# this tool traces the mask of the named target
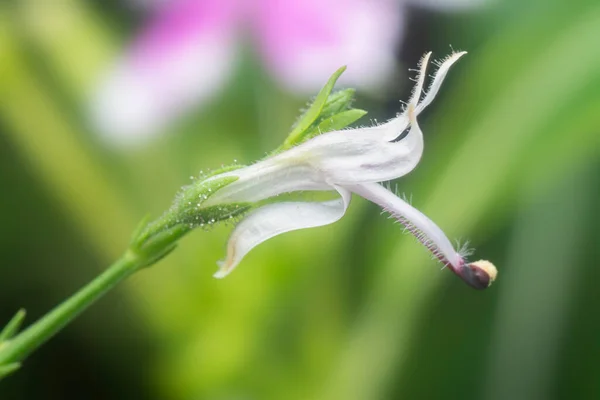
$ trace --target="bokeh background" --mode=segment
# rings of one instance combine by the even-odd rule
[[[395,114],[411,88],[408,71],[428,49],[441,58],[454,46],[470,53],[454,67],[442,92],[420,121],[427,145],[420,167],[395,183],[452,238],[470,239],[476,258],[491,259],[499,268],[499,279],[492,288],[478,293],[430,260],[425,250],[371,204],[356,197],[346,218],[331,226],[286,234],[257,247],[223,282],[210,278],[223,254],[231,225],[191,233],[171,256],[128,280],[28,359],[21,371],[0,383],[1,399],[397,399],[433,398],[488,399],[600,399],[600,297],[598,293],[600,246],[600,4],[596,1],[500,0],[452,9],[428,0],[427,5],[396,3],[403,15],[402,34],[392,51],[395,68],[384,89],[359,91],[356,105],[369,111],[367,118],[384,120]],[[233,162],[251,163],[282,142],[308,95],[285,87],[262,62],[251,39],[240,41],[238,62],[222,88],[141,144],[122,146],[102,138],[88,119],[89,98],[100,78],[150,20],[143,2],[74,0],[32,1],[0,1],[0,321],[7,321],[20,306],[27,309],[30,323],[91,279],[123,252],[133,228],[147,213],[157,216],[167,207],[177,190],[199,172]],[[346,11],[341,5],[331,19]]]

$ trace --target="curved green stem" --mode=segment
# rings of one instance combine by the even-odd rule
[[[100,275],[31,326],[3,345],[0,349],[0,366],[22,361],[27,356],[43,344],[108,291],[145,265],[144,260],[128,250],[125,254]]]

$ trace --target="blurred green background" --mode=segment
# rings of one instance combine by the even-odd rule
[[[468,399],[600,399],[600,299],[596,285],[600,276],[600,5],[599,1],[506,0],[470,13],[438,13],[410,7],[404,44],[397,50],[399,84],[379,99],[358,94],[358,107],[371,111],[367,118],[386,119],[395,113],[411,87],[405,73],[427,49],[442,57],[451,45],[470,52],[453,70],[438,99],[420,121],[427,144],[422,162],[414,172],[397,182],[400,191],[412,195],[413,204],[439,224],[451,238],[469,238],[478,258],[491,259],[499,269],[499,281],[489,290],[477,293],[428,258],[426,251],[374,206],[356,197],[346,218],[332,226],[285,234],[255,249],[231,276],[222,281],[210,278],[224,252],[230,225],[188,235],[174,254],[120,286],[27,360],[23,369],[0,384],[0,399],[379,399],[453,398]],[[118,1],[2,1],[0,14],[0,321],[7,321],[20,306],[26,308],[31,322],[91,279],[122,252],[135,225],[148,213],[158,216],[192,174],[238,160],[247,164],[279,145],[306,99],[287,94],[276,86],[247,48],[242,65],[223,93],[168,134],[142,148],[126,152],[103,146],[91,135],[82,112],[84,99],[99,71],[113,58],[139,23],[137,14]]]

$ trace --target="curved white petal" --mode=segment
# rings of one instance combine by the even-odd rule
[[[413,104],[415,107],[419,102],[423,89],[424,82],[426,77],[426,72],[430,57],[432,53],[428,52],[423,56],[419,62],[418,66],[419,68],[415,86],[414,86],[411,97],[408,104]]]
[[[425,96],[416,108],[416,113],[417,115],[431,103],[437,94],[448,72],[452,65],[460,59],[463,55],[467,54],[466,50],[461,52],[457,52],[450,55],[443,60],[440,65],[434,76],[433,80]]]
[[[305,144],[305,150],[309,161],[313,166],[324,174],[326,181],[340,185],[391,180],[405,175],[414,169],[422,156],[423,148],[423,136],[415,116],[413,106],[409,104],[408,113],[408,118],[410,122],[410,129],[406,137],[397,142],[390,142],[384,139],[391,136],[397,137],[406,127],[399,125],[404,122],[404,115],[385,124],[376,127],[336,132],[319,136]]]
[[[223,203],[242,202],[255,202],[284,193],[307,190],[331,190],[331,185],[338,185],[385,181],[397,178],[410,172],[419,162],[423,149],[423,139],[421,131],[415,119],[407,136],[397,143],[382,140],[381,134],[373,131],[382,129],[382,126],[370,128],[333,132],[321,135],[287,151],[247,167],[218,175],[209,179],[216,179],[228,176],[237,176],[238,180],[220,189],[203,204],[207,206]],[[388,129],[395,128],[388,124]]]
[[[285,202],[266,205],[252,212],[237,225],[229,240],[227,248],[227,255],[224,261],[219,262],[219,269],[213,276],[217,278],[223,278],[231,272],[248,252],[261,243],[277,235],[290,231],[327,225],[337,221],[344,215],[351,199],[351,193],[342,188],[336,188],[340,195],[339,199],[323,202]]]
[[[395,118],[380,126],[381,130],[379,133],[384,140],[391,141],[398,137],[409,125],[411,121],[408,114],[408,107],[404,112]],[[416,110],[422,94],[428,64],[432,53],[428,51],[421,59],[418,65],[419,68],[416,79],[416,83],[412,91],[411,97],[408,103],[408,105],[413,107],[413,110]],[[414,118],[419,114],[415,111]]]
[[[464,260],[460,254],[456,251],[450,241],[441,229],[437,225],[421,212],[379,184],[366,184],[350,186],[346,186],[347,189],[377,204],[390,214],[406,227],[408,231],[416,237],[424,245],[431,251],[433,255],[446,265],[450,264],[454,270],[460,270],[464,264]]]
[[[218,179],[229,176],[234,176],[238,178],[236,181],[220,189],[207,200],[204,204],[208,206],[224,203],[243,202],[257,202],[284,193],[307,190],[320,191],[328,191],[332,189],[330,184],[326,183],[320,173],[305,163],[296,161],[290,158],[288,152],[264,160],[250,166],[215,176],[209,179]]]
[[[90,107],[91,121],[97,131],[111,142],[118,144],[135,144],[161,132],[172,120],[188,111],[191,107],[209,99],[221,88],[232,71],[235,64],[236,53],[233,29],[238,17],[235,6],[226,1],[212,0],[203,1],[191,0],[176,0],[164,5],[158,9],[153,19],[124,56],[120,58],[99,84],[92,97]]]
[[[222,188],[206,201],[206,206],[227,202],[255,202],[283,193],[307,190],[331,190],[332,185],[338,185],[386,181],[400,177],[412,171],[420,160],[423,150],[423,136],[413,112],[409,112],[412,117],[411,127],[407,136],[398,142],[388,142],[382,138],[391,135],[390,130],[394,132],[394,136],[398,136],[404,128],[398,127],[398,122],[393,121],[376,127],[332,132],[320,135],[287,151],[247,167],[215,176],[211,180],[228,176],[237,176],[238,180]],[[411,104],[408,108],[415,111]]]

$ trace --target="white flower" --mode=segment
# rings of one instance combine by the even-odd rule
[[[434,99],[449,69],[465,52],[451,54],[440,65],[425,96],[421,100],[427,65],[431,53],[426,54],[421,61],[415,88],[404,112],[386,123],[371,127],[329,132],[318,136],[284,152],[245,168],[218,175],[210,179],[236,176],[237,180],[216,192],[204,205],[206,206],[239,202],[257,202],[284,193],[300,191],[336,191],[339,195],[338,199],[322,202],[278,202],[258,207],[237,225],[229,240],[226,257],[215,277],[222,278],[231,272],[251,249],[270,238],[285,232],[330,224],[340,219],[345,213],[353,192],[377,204],[403,224],[438,259],[472,286],[481,289],[489,286],[496,276],[495,268],[488,262],[467,263],[439,227],[423,214],[379,183],[400,177],[412,171],[420,160],[423,149],[423,137],[417,121],[418,116]]]

